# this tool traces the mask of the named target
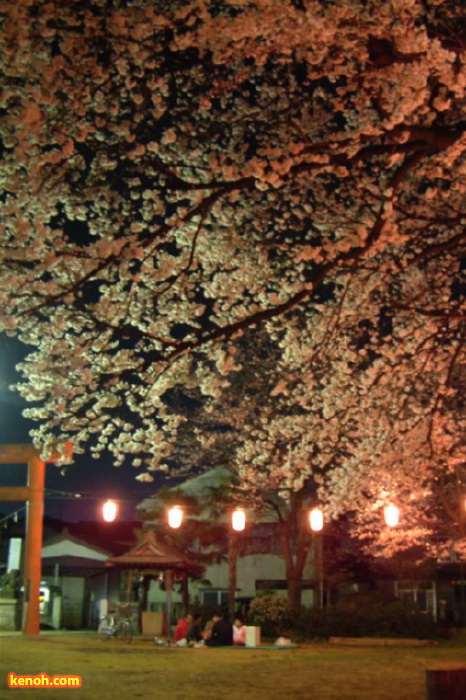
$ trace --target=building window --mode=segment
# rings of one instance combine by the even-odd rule
[[[207,590],[201,592],[202,598],[202,603],[207,606],[214,607],[218,606],[222,607],[228,604],[229,595],[228,591],[222,590]]]
[[[402,600],[412,608],[416,609],[420,612],[436,615],[435,604],[435,583],[431,581],[399,581],[395,583],[395,593],[396,597]]]

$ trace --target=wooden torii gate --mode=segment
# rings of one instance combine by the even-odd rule
[[[42,460],[38,451],[33,445],[17,444],[0,445],[0,464],[28,464],[28,475],[27,486],[0,487],[0,501],[27,501],[27,514],[24,577],[24,586],[22,632],[26,635],[39,635],[40,629],[40,601],[41,559],[43,524],[45,476],[45,467],[47,462],[55,462],[62,457],[71,457],[71,445],[67,444],[65,454],[53,454],[46,460]]]

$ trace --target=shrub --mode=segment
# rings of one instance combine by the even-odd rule
[[[343,603],[337,606],[322,610],[316,609],[303,609],[299,617],[294,620],[295,636],[303,638],[327,638],[334,636],[365,637],[430,638],[436,636],[436,629],[432,617],[415,611],[398,600],[374,601],[361,606],[360,601],[354,600]]]
[[[251,603],[249,611],[250,622],[261,627],[262,635],[266,637],[271,637],[283,635],[289,633],[292,626],[292,618],[290,605],[288,599],[284,597],[271,594],[255,597]]]

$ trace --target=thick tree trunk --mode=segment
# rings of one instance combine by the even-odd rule
[[[288,573],[287,579],[288,587],[288,598],[291,608],[293,616],[297,615],[299,613],[302,603],[301,599],[302,591],[302,572],[297,572],[295,568],[293,571]]]
[[[297,498],[287,518],[280,523],[280,544],[285,563],[287,580],[288,596],[293,616],[299,615],[302,603],[301,599],[302,591],[303,572],[306,564],[311,541],[311,536],[305,527],[304,520],[303,503],[302,498]]]

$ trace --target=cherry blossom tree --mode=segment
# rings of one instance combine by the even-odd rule
[[[197,0],[191,3],[154,0],[87,0],[60,5],[38,0],[22,0],[2,7],[1,63],[5,77],[0,116],[2,147],[1,328],[34,348],[21,366],[24,379],[18,390],[33,405],[26,413],[39,424],[31,436],[46,453],[54,441],[72,439],[76,451],[112,452],[118,465],[130,457],[144,479],[165,468],[187,415],[167,399],[180,389],[199,392],[214,407],[240,370],[239,347],[244,333],[263,332],[277,352],[267,400],[244,412],[244,438],[235,456],[238,476],[247,484],[264,477],[282,493],[298,493],[310,477],[330,516],[367,504],[367,493],[378,507],[396,497],[419,503],[431,492],[434,476],[464,470],[464,411],[454,411],[464,389],[465,341],[466,200],[465,41],[463,7],[452,0],[364,0],[347,3],[299,0]]]

